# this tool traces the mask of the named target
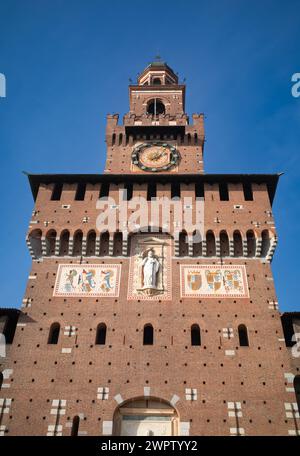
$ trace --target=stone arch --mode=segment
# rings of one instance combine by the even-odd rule
[[[234,257],[238,257],[243,256],[243,244],[241,232],[239,230],[235,230],[233,234],[233,239],[234,253]]]
[[[249,230],[246,232],[247,246],[247,256],[250,257],[254,257],[256,252],[256,238],[255,234],[253,230]]]
[[[109,232],[107,231],[105,231],[101,233],[100,238],[100,256],[107,256],[109,253]]]
[[[60,243],[59,252],[59,256],[63,256],[68,255],[69,251],[69,246],[70,232],[67,230],[63,230],[60,235]]]
[[[83,233],[81,230],[77,230],[74,235],[73,248],[73,256],[81,256],[82,254],[82,247]]]
[[[116,256],[121,256],[122,254],[123,239],[123,235],[122,232],[118,231],[114,233],[113,244],[113,255]]]
[[[184,230],[182,230],[179,234],[179,256],[188,256],[188,247],[187,236],[187,232]]]
[[[268,230],[267,229],[262,231],[261,236],[262,241],[261,248],[261,255],[262,257],[266,257],[269,251],[271,245],[271,241],[272,233]]]
[[[229,243],[229,238],[227,232],[224,230],[223,229],[220,233],[220,254],[222,257],[226,257],[229,256],[230,252]]]
[[[56,230],[52,229],[48,231],[45,237],[46,249],[46,254],[47,256],[51,256],[55,255],[56,238],[57,234]]]
[[[121,403],[116,409],[113,416],[113,435],[126,436],[171,436],[179,435],[179,415],[177,410],[170,402],[163,399],[151,396],[141,396],[132,398]]]
[[[39,229],[35,229],[29,234],[28,238],[30,246],[30,248],[35,259],[38,259],[42,257],[42,231]]]
[[[95,256],[96,242],[96,234],[95,230],[90,230],[87,235],[86,254],[88,256]]]
[[[208,230],[206,234],[206,240],[207,252],[207,256],[216,256],[216,248],[215,235],[213,231],[212,230]]]

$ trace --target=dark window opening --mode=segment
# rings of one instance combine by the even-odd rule
[[[300,409],[300,375],[296,375],[294,379],[294,387],[296,398],[297,403],[298,407],[298,412]]]
[[[124,191],[125,189],[127,193],[126,196],[125,200],[128,201],[132,199],[133,191],[133,184],[131,183],[126,183],[124,186]]]
[[[48,340],[48,344],[57,344],[58,342],[60,330],[60,326],[59,323],[53,323],[50,328]]]
[[[243,187],[244,197],[245,201],[252,201],[253,199],[253,194],[252,187],[251,183],[243,183]]]
[[[163,103],[158,99],[154,99],[149,102],[147,110],[147,113],[155,116],[166,113],[165,112],[165,107]]]
[[[109,183],[105,183],[107,182],[101,184],[101,186],[99,196],[99,198],[107,198],[109,195]]]
[[[71,436],[78,436],[78,435],[80,420],[79,416],[76,416],[73,418],[71,432]]]
[[[174,183],[171,183],[171,198],[179,197],[180,199],[180,183],[176,182],[172,182]]]
[[[195,324],[196,325],[192,325],[191,330],[191,345],[194,346],[200,346],[201,344],[201,340],[200,329],[199,325]]]
[[[75,199],[77,201],[83,201],[85,197],[86,188],[86,184],[84,183],[78,183],[76,192]]]
[[[63,184],[61,183],[55,183],[52,193],[51,200],[54,201],[58,201],[62,198],[61,197],[63,186]]]
[[[156,184],[154,183],[148,183],[147,192],[147,200],[150,201],[151,201],[152,198],[156,198]]]
[[[152,83],[154,84],[152,85],[161,85],[161,79],[159,78],[154,78]]]
[[[219,184],[219,188],[220,200],[223,201],[229,201],[229,198],[228,187],[227,183],[221,183]]]
[[[96,345],[105,345],[106,341],[106,336],[107,328],[105,324],[104,323],[100,323],[97,328],[96,341]]]
[[[0,390],[1,390],[3,382],[3,374],[4,373],[0,372]]]
[[[143,345],[153,345],[153,329],[152,325],[146,325],[144,328],[143,341]]]
[[[204,193],[204,183],[202,182],[198,182],[197,184],[196,182],[195,188],[196,198],[204,198],[205,194]]]
[[[248,334],[247,329],[245,325],[239,325],[238,329],[239,341],[239,345],[242,346],[249,346]]]

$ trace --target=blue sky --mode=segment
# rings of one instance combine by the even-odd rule
[[[280,181],[274,205],[279,241],[273,262],[275,281],[281,310],[300,310],[298,297],[300,218],[299,188],[300,98],[291,97],[291,75],[300,71],[300,42],[299,37],[300,1],[243,0],[179,1],[154,0],[145,3],[134,0],[105,2],[98,0],[0,0],[0,70],[7,78],[7,98],[0,98],[0,145],[2,222],[0,226],[1,278],[0,307],[20,307],[31,263],[25,242],[25,235],[34,205],[26,177],[21,174],[22,170],[34,173],[101,173],[104,165],[105,149],[104,137],[106,113],[119,112],[121,117],[128,109],[128,78],[134,78],[159,53],[187,84],[187,113],[204,112],[206,116],[205,172],[210,173],[285,173]]]

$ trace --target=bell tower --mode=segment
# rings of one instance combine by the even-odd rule
[[[177,74],[163,61],[157,59],[146,67],[138,76],[137,83],[129,85],[129,112],[124,116],[122,125],[118,124],[119,114],[107,115],[107,127],[106,132],[107,154],[105,173],[123,174],[140,173],[169,173],[188,174],[203,173],[204,125],[204,114],[193,114],[191,124],[188,116],[185,111],[185,85],[179,82]]]

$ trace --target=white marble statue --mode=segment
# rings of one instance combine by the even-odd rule
[[[160,266],[160,264],[156,257],[155,258],[154,253],[152,249],[151,248],[148,252],[147,256],[143,259],[142,263],[143,275],[143,288],[157,288],[157,274],[159,270]]]

